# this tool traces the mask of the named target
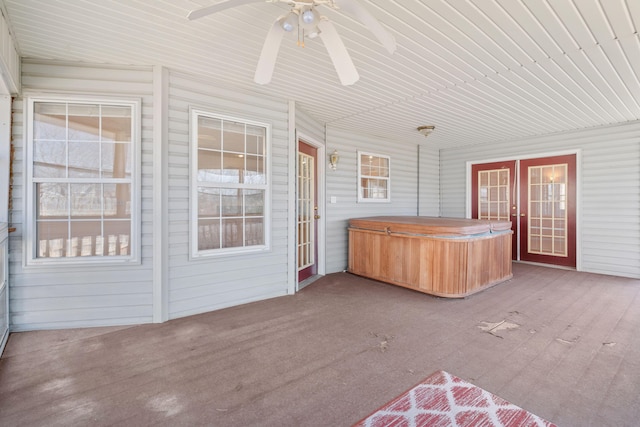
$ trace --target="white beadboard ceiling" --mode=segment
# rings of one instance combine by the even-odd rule
[[[214,0],[4,0],[4,11],[22,57],[94,63],[160,65],[204,76],[217,84],[244,92],[256,92],[294,101],[320,122],[369,135],[393,136],[395,140],[416,141],[418,125],[436,125],[436,131],[425,141],[436,149],[514,139],[630,121],[640,120],[640,0],[359,0],[395,37],[399,47],[393,55],[387,53],[367,29],[351,17],[323,6],[323,11],[335,24],[361,76],[354,86],[342,87],[320,39],[308,40],[304,49],[296,46],[295,39],[284,39],[271,84],[262,86],[253,83],[253,74],[264,39],[273,21],[287,9],[284,4],[264,3],[245,5],[193,21],[186,20],[188,11],[218,2]]]

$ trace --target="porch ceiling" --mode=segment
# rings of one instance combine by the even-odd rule
[[[342,87],[321,41],[308,39],[305,49],[297,47],[294,39],[284,39],[271,84],[263,86],[253,83],[253,73],[265,36],[273,21],[287,9],[282,4],[262,3],[242,6],[194,21],[186,20],[188,11],[214,3],[218,0],[129,0],[93,1],[4,0],[4,9],[22,57],[83,62],[146,65],[158,64],[201,75],[237,90],[295,100],[299,106],[321,122],[367,134],[393,137],[397,140],[416,140],[418,125],[436,125],[436,130],[427,141],[430,146],[440,148],[507,140],[640,119],[640,1],[629,0],[360,0],[390,30],[398,42],[398,50],[390,56],[359,22],[346,15],[323,7],[324,15],[334,22],[362,78],[354,86]]]

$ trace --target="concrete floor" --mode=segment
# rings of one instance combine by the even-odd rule
[[[640,280],[582,273],[514,263],[514,279],[462,300],[446,300],[339,272],[320,279],[297,294],[158,324],[113,328],[12,333],[0,364],[0,425],[7,426],[145,426],[349,426],[437,370],[445,370],[561,426],[637,426],[640,418]]]

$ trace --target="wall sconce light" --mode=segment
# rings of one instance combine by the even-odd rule
[[[426,137],[427,137],[432,133],[435,128],[435,126],[431,125],[427,125],[423,126],[419,126],[417,129],[420,133]]]
[[[339,156],[337,150],[334,149],[333,153],[330,154],[329,158],[329,162],[331,169],[335,171],[337,169],[337,165],[339,160]]]

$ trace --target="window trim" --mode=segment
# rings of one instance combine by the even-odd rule
[[[357,151],[357,203],[391,203],[391,160],[390,156],[364,151]],[[367,198],[363,197],[362,177],[370,177],[366,175],[362,175],[362,164],[361,160],[363,155],[366,156],[371,156],[386,159],[388,163],[389,171],[389,177],[375,177],[379,179],[385,179],[387,182],[387,198]]]
[[[141,265],[141,201],[142,193],[141,160],[142,146],[141,129],[142,125],[141,98],[75,95],[34,95],[24,94],[24,100],[23,113],[25,118],[24,123],[23,145],[24,155],[23,163],[24,171],[23,183],[25,187],[23,204],[24,210],[23,251],[23,267],[30,267],[44,266],[49,267],[75,265],[81,266],[92,265],[127,264]],[[34,105],[39,102],[48,103],[58,103],[63,102],[75,104],[83,104],[92,103],[113,106],[125,106],[131,108],[132,127],[131,142],[131,232],[129,244],[130,254],[126,256],[99,256],[44,258],[37,258],[36,194],[34,186],[33,173],[33,143]]]
[[[189,112],[189,180],[190,184],[189,193],[189,256],[190,260],[207,259],[228,256],[262,253],[271,251],[272,183],[272,128],[271,124],[242,117],[214,113],[208,110],[190,107]],[[265,128],[265,152],[266,178],[264,204],[264,244],[260,245],[200,250],[198,248],[198,183],[197,176],[198,148],[198,117],[203,117],[236,122]]]

